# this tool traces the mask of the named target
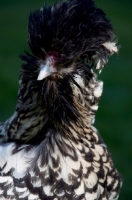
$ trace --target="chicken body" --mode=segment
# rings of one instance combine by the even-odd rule
[[[81,1],[74,0],[57,4],[52,7],[44,7],[30,15],[29,22],[29,46],[33,55],[28,54],[21,56],[24,63],[21,70],[20,80],[19,82],[20,86],[16,110],[13,116],[5,122],[0,124],[0,133],[1,137],[0,152],[0,199],[29,200],[118,200],[119,191],[121,186],[121,177],[114,166],[106,146],[94,126],[95,113],[98,108],[98,103],[102,94],[103,82],[98,80],[93,68],[101,71],[108,60],[108,56],[118,51],[115,42],[113,42],[114,36],[112,26],[101,10],[96,8],[94,4],[91,0],[85,0]]]

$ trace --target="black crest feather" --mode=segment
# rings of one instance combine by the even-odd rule
[[[102,57],[107,61],[106,57],[110,54],[102,45],[103,43],[108,42],[112,42],[115,36],[113,32],[113,29],[110,22],[106,17],[104,13],[101,9],[96,8],[94,2],[90,0],[74,0],[70,1],[66,1],[58,4],[56,4],[52,7],[47,7],[45,6],[35,12],[30,14],[28,30],[29,30],[29,46],[34,55],[44,60],[47,52],[54,51],[58,53],[59,57],[62,62],[69,60],[73,60],[74,59],[82,56],[88,58],[92,63],[92,57],[96,55]]]

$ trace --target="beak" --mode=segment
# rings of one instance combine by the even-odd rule
[[[40,70],[37,80],[42,80],[48,76],[51,75],[52,71],[51,71],[49,66],[47,65],[41,65],[40,68]]]
[[[40,70],[37,80],[39,80],[37,81],[42,80],[47,77],[56,72],[57,72],[56,68],[54,68],[53,63],[52,65],[51,60],[47,59],[46,63],[45,64],[41,64],[40,66]]]

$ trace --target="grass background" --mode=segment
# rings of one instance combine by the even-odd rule
[[[97,5],[104,10],[114,27],[118,40],[118,42],[121,46],[119,54],[110,58],[110,62],[98,78],[104,80],[104,92],[100,104],[100,108],[97,113],[95,126],[96,126],[104,139],[113,158],[115,165],[122,175],[124,181],[119,200],[132,200],[132,113],[132,73],[132,9],[132,0],[95,0]],[[40,7],[44,4],[42,0],[22,0],[24,1],[16,0],[0,0],[0,121],[7,119],[13,112],[15,108],[18,85],[18,80],[21,61],[18,56],[21,53],[27,50],[27,30],[28,16],[30,11]],[[50,0],[45,1],[47,2],[51,2]]]

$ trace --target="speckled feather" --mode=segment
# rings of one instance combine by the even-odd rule
[[[100,72],[108,61],[108,57],[119,50],[114,41],[115,37],[112,26],[101,9],[97,9],[92,0],[71,0],[58,3],[51,7],[44,6],[41,9],[30,14],[29,21],[29,39],[28,41],[32,54],[21,55],[23,62],[19,82],[20,87],[16,109],[12,117],[0,124],[0,199],[25,200],[117,200],[122,182],[120,175],[114,166],[106,146],[103,141],[98,132],[93,126],[98,105],[103,89],[103,82],[97,79],[96,70]],[[48,72],[42,71],[46,65],[45,63],[49,63],[49,58],[52,64],[48,66]],[[37,78],[41,72],[41,80]]]

